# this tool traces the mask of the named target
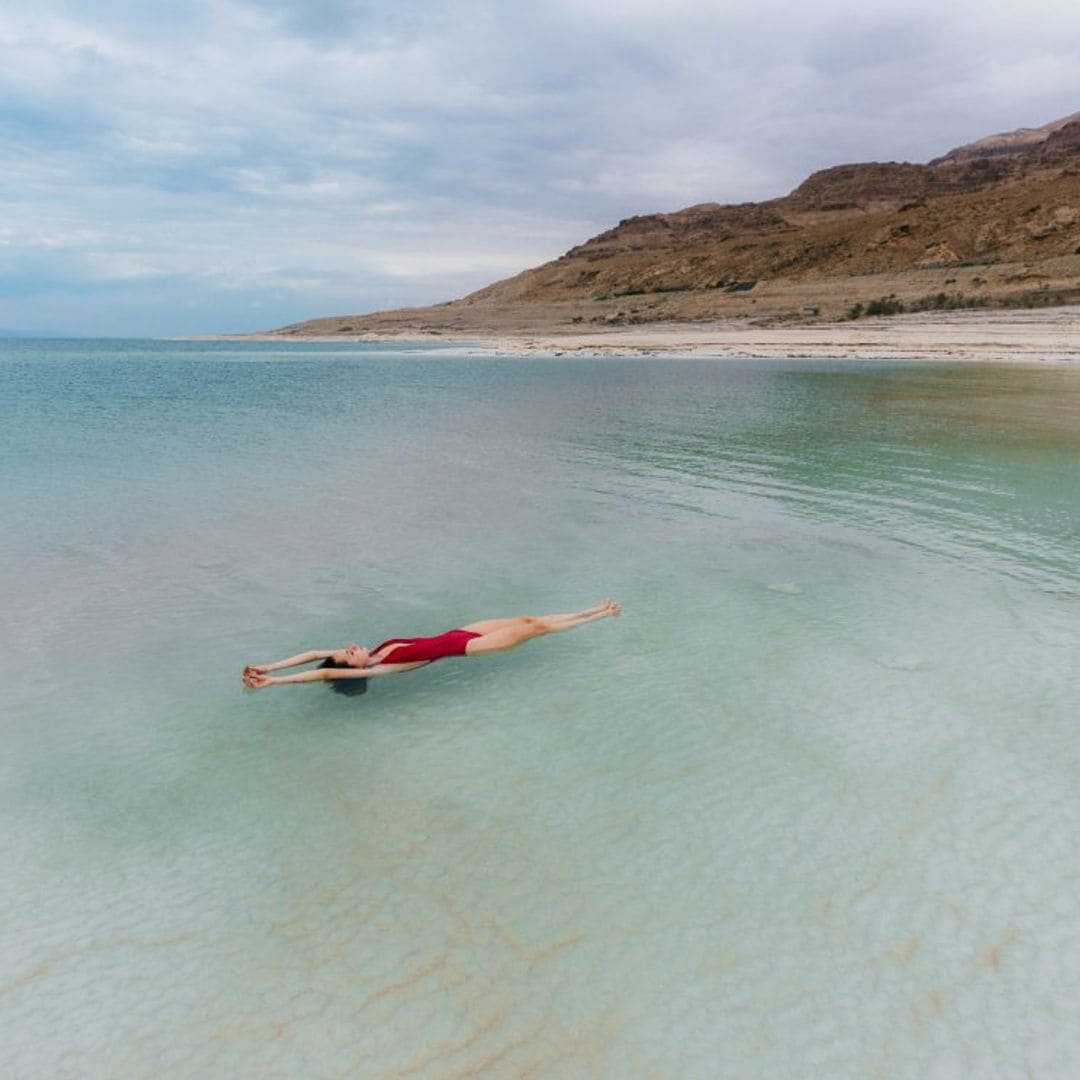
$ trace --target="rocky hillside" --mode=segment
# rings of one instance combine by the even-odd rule
[[[1046,140],[1050,135],[1071,123],[1080,120],[1080,111],[1037,128],[1021,128],[1013,131],[985,137],[974,142],[954,149],[947,154],[929,163],[933,165],[962,162],[978,158],[1009,156],[1022,153],[1033,146]]]
[[[291,335],[428,330],[457,333],[570,328],[591,325],[709,319],[739,314],[773,318],[835,317],[880,299],[910,306],[983,306],[1080,301],[1080,118],[1078,114],[1038,129],[989,138],[960,148],[930,164],[874,163],[836,166],[814,174],[784,198],[738,205],[701,204],[681,211],[629,218],[549,263],[487,287],[463,299],[431,308],[314,320],[279,331]]]

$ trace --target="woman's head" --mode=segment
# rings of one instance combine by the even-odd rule
[[[334,692],[348,696],[358,696],[367,692],[369,679],[365,678],[351,678],[347,679],[335,679],[330,681],[330,686]],[[343,659],[339,662],[337,657],[344,654],[347,650],[339,650],[321,662],[319,668],[338,668],[361,667],[365,665],[349,663]],[[355,645],[360,651],[366,655],[366,651]]]
[[[343,667],[351,667],[362,668],[368,666],[370,659],[370,654],[368,650],[357,644],[351,644],[332,653],[330,658],[335,662],[332,666]]]

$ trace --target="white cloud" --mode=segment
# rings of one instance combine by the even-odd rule
[[[55,232],[43,234],[27,233],[22,240],[23,245],[30,248],[37,247],[49,249],[75,249],[84,250],[107,242],[107,236],[98,230],[87,228],[77,228],[66,232]],[[12,235],[16,235],[12,229]]]
[[[87,253],[82,257],[87,270],[88,280],[95,283],[108,282],[129,282],[164,277],[168,272],[165,267],[154,264],[146,255],[135,252],[112,251]]]
[[[1080,108],[1080,82],[1072,46],[1080,34],[1080,7],[1071,0],[1031,0],[1020,10],[999,0],[956,0],[948,7],[925,0],[822,0],[811,6],[768,0],[751,5],[724,0],[541,0],[520,9],[487,0],[352,3],[348,0],[195,0],[168,9],[127,0],[15,0],[0,16],[0,240],[9,267],[26,266],[11,295],[42,307],[46,296],[67,296],[56,311],[90,311],[123,333],[137,311],[139,330],[213,330],[226,318],[248,325],[257,300],[262,324],[322,313],[446,299],[559,253],[622,217],[706,201],[733,201],[782,195],[813,169],[844,160],[927,157],[991,131],[1043,122]],[[0,310],[18,325],[40,323],[10,300]],[[154,282],[154,292],[130,292],[142,282]],[[94,302],[77,302],[81,281]]]
[[[475,252],[463,259],[459,251],[439,253],[423,252],[408,253],[400,252],[383,253],[370,260],[371,268],[390,278],[404,278],[410,280],[423,280],[431,278],[440,281],[452,276],[481,273],[485,275],[508,275],[523,268],[515,253],[489,252]]]

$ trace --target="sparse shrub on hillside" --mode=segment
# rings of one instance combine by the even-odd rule
[[[916,312],[933,311],[956,310],[986,307],[989,302],[989,298],[982,296],[967,296],[959,292],[952,293],[940,292],[936,294],[929,294],[912,302],[909,309]]]
[[[905,304],[887,297],[887,304],[880,301],[871,302],[863,309],[861,304],[849,310],[847,318],[858,318],[862,314],[871,315],[875,314],[882,315],[895,314],[905,310],[912,313],[993,308],[1026,309],[1077,303],[1080,299],[1080,289],[1061,288],[1057,289],[1044,286],[1039,289],[1002,296],[969,295],[959,292],[941,292],[926,295]]]
[[[865,305],[857,303],[846,311],[846,319],[855,320],[864,316],[890,316],[903,313],[905,309],[904,304],[892,295],[873,300]]]
[[[943,291],[915,299],[906,304],[892,295],[871,301],[865,305],[857,304],[847,310],[846,316],[849,320],[873,316],[886,317],[908,312],[919,312],[957,310],[989,307],[994,304],[1010,307],[1033,307],[1051,303],[1044,292],[1034,292],[1003,298],[995,301],[988,297],[967,295],[959,292],[949,293]],[[1063,301],[1058,297],[1058,304]]]
[[[1072,288],[1050,288],[1044,285],[1042,288],[1005,297],[1000,300],[1000,306],[1011,308],[1031,308],[1075,304],[1080,302],[1080,289]]]
[[[889,297],[882,297],[869,303],[866,308],[866,315],[871,316],[890,316],[902,313],[905,309],[904,304],[900,301],[891,296]]]

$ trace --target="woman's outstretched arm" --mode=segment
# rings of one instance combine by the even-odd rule
[[[332,655],[334,650],[312,650],[278,661],[266,664],[248,665],[245,671],[251,671],[262,674],[327,658]]]
[[[273,676],[255,671],[245,673],[243,681],[248,688],[257,690],[270,686],[291,683],[300,683],[376,677],[408,671],[426,665],[429,661],[398,664],[380,664],[366,668],[319,668],[284,676]]]

